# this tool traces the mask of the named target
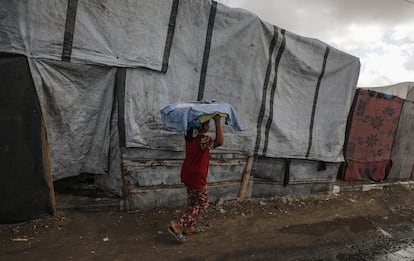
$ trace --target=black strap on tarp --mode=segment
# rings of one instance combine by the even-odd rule
[[[284,176],[283,185],[285,188],[288,184],[289,186],[290,172],[290,161],[291,163],[290,159],[285,159],[284,164],[285,162],[284,170],[285,168]]]
[[[204,96],[204,92],[206,77],[209,58],[210,54],[211,44],[213,33],[215,18],[217,10],[217,2],[213,1],[211,6],[208,25],[206,36],[202,66],[200,76],[199,86],[197,99],[198,101],[202,100]]]
[[[168,69],[168,66],[171,48],[174,34],[175,30],[176,20],[178,12],[179,2],[179,0],[173,0],[168,28],[165,46],[163,57],[163,61],[162,65],[161,72],[166,73]]]
[[[62,55],[62,61],[70,62],[71,58],[72,49],[74,32],[75,28],[78,0],[68,0],[68,4],[66,18],[64,37]]]
[[[306,154],[306,158],[310,157],[309,156],[312,145],[313,139],[313,130],[315,117],[317,104],[318,103],[318,99],[320,87],[325,71],[328,57],[330,49],[327,45],[325,52],[322,67],[321,72],[318,78],[318,79],[314,96],[312,111],[310,125],[309,129],[309,133],[308,146]]]
[[[118,107],[118,120],[119,140],[119,144],[122,148],[126,146],[125,122],[125,95],[126,73],[126,68],[117,68],[116,74],[115,77],[115,83],[116,95]]]
[[[266,125],[265,134],[265,138],[263,150],[263,155],[266,155],[268,144],[270,129],[272,123],[273,117],[274,104],[275,92],[277,87],[278,75],[278,70],[281,58],[286,46],[286,39],[285,32],[287,32],[283,29],[281,30],[282,40],[275,61],[275,74],[273,82],[270,96],[269,113],[268,119]]]

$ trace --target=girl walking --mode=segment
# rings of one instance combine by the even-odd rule
[[[177,219],[171,222],[168,228],[169,233],[175,237],[179,242],[184,242],[185,238],[183,234],[188,234],[200,232],[200,228],[196,226],[196,218],[200,215],[201,211],[206,210],[208,206],[208,201],[207,178],[210,152],[210,148],[215,148],[224,144],[224,135],[220,116],[216,114],[213,118],[215,125],[215,139],[206,135],[210,128],[209,121],[205,122],[199,127],[197,127],[198,132],[197,136],[193,137],[192,133],[187,134],[186,139],[186,155],[181,170],[181,180],[187,188],[187,204],[186,211]]]

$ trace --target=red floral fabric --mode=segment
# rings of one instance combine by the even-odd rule
[[[186,212],[175,222],[180,224],[182,229],[186,229],[190,228],[195,225],[196,219],[200,214],[200,213],[208,208],[208,193],[207,186],[204,186],[198,189],[192,188],[187,188],[187,203]]]
[[[401,112],[403,103],[403,99],[396,97],[387,97],[384,94],[373,91],[358,89],[355,96],[355,101],[351,119],[348,124],[348,128],[346,142],[344,147],[345,163],[345,169],[344,180],[374,180],[376,181],[385,179],[392,164],[391,159],[391,152],[399,119]]]

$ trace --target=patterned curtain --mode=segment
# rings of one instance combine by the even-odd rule
[[[386,178],[392,165],[391,157],[391,153],[404,99],[382,93],[360,89],[358,89],[355,95],[354,104],[350,119],[348,123],[348,127],[346,141],[344,148],[345,162],[345,172],[343,176],[345,180],[367,180],[380,181]]]

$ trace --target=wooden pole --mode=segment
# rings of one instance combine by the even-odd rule
[[[248,159],[246,167],[244,172],[243,175],[239,192],[238,198],[239,200],[243,200],[244,199],[248,184],[250,179],[251,171],[253,166],[254,158],[253,156],[249,156]]]
[[[56,202],[54,188],[53,180],[51,172],[50,157],[50,152],[49,147],[45,122],[43,117],[41,117],[41,132],[42,150],[43,168],[44,176],[48,184],[50,192],[49,197],[50,195],[50,199],[52,210],[53,217],[57,215],[56,208]]]

